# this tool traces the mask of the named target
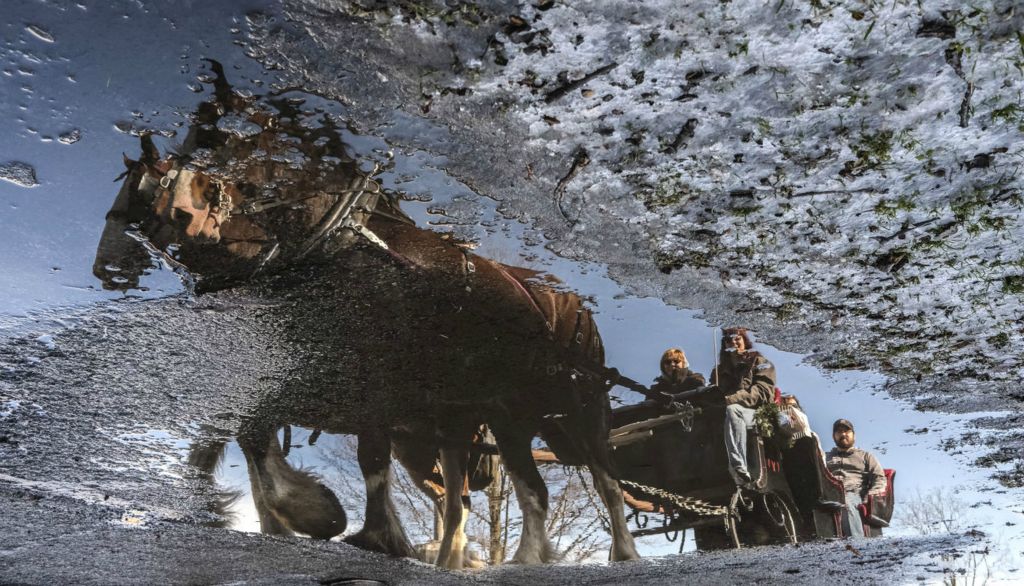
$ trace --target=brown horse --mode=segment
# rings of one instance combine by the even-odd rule
[[[513,561],[535,564],[553,559],[545,528],[548,492],[532,458],[531,441],[543,426],[560,430],[566,460],[587,464],[612,522],[612,561],[638,558],[624,520],[622,495],[612,475],[606,444],[609,409],[603,350],[592,316],[577,295],[559,290],[554,280],[542,281],[540,273],[504,265],[474,254],[448,236],[416,227],[396,203],[348,153],[332,118],[304,113],[295,102],[280,99],[269,108],[233,93],[216,63],[215,100],[202,105],[179,153],[163,159],[147,137],[139,161],[127,161],[125,181],[109,214],[94,270],[107,287],[122,287],[133,279],[124,275],[123,249],[109,245],[132,222],[152,254],[171,251],[169,262],[195,276],[197,292],[236,287],[277,301],[283,342],[309,355],[308,363],[285,380],[278,398],[292,406],[278,413],[282,419],[295,419],[301,413],[330,418],[336,432],[359,433],[359,460],[367,487],[366,526],[352,541],[365,547],[407,556],[409,549],[388,497],[391,431],[409,426],[432,429],[439,443],[445,487],[463,486],[473,433],[483,422],[491,426],[523,514],[522,536]],[[445,501],[445,530],[437,564],[455,566],[452,549],[463,514],[460,491],[448,490]]]

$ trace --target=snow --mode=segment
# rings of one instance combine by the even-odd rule
[[[899,1],[856,8],[841,2],[695,2],[684,7],[670,1],[557,3],[547,11],[520,2],[516,14],[546,47],[542,52],[523,50],[523,32],[497,33],[509,63],[470,85],[481,101],[514,94],[517,106],[510,111],[529,129],[530,146],[567,158],[582,146],[594,161],[569,183],[565,202],[597,204],[620,221],[641,226],[663,270],[689,269],[746,295],[783,323],[854,329],[855,354],[888,372],[1006,381],[1018,379],[1024,360],[1015,349],[1024,339],[1019,327],[1024,259],[1019,168],[1024,150],[1019,92],[1024,88],[1024,42],[1015,33],[1022,18],[1005,2],[982,2],[967,6]],[[611,62],[618,66],[552,101],[551,92],[566,80],[577,80]],[[918,33],[926,19],[940,19],[956,27],[956,40]],[[959,112],[968,80],[973,83],[970,116],[963,128]],[[947,53],[961,51],[959,71]],[[915,342],[922,339],[944,342],[931,347]]]
[[[0,180],[8,181],[18,186],[30,188],[38,185],[35,170],[32,166],[25,163],[12,161],[0,164]]]

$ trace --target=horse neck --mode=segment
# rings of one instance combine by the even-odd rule
[[[467,270],[466,262],[474,256],[469,254],[454,244],[443,235],[428,229],[424,229],[389,217],[373,215],[367,226],[370,231],[386,243],[389,251],[399,259],[416,267],[444,272],[463,273]]]

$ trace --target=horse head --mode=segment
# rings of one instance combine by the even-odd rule
[[[108,289],[136,288],[139,276],[151,264],[150,255],[166,254],[199,276],[201,289],[207,290],[242,280],[263,269],[269,262],[294,261],[316,250],[345,248],[354,240],[353,232],[338,229],[363,225],[379,201],[381,187],[348,154],[348,149],[327,114],[314,123],[310,122],[322,113],[300,111],[295,100],[277,100],[266,104],[234,94],[223,79],[223,69],[216,65],[215,99],[200,106],[179,152],[161,155],[150,136],[142,136],[139,160],[125,159],[124,181],[109,213],[94,264],[94,272]],[[137,242],[148,243],[148,255]],[[126,230],[135,238],[126,239]]]

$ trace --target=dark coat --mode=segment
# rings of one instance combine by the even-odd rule
[[[687,369],[685,375],[681,381],[677,382],[670,381],[663,376],[658,376],[651,388],[653,394],[663,393],[671,395],[699,388],[706,385],[703,375],[694,371]]]

